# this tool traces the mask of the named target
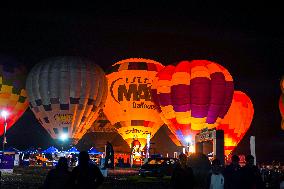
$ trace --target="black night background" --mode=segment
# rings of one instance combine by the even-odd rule
[[[234,78],[235,89],[244,91],[251,97],[255,110],[254,118],[251,127],[237,148],[235,153],[249,153],[249,136],[256,135],[256,156],[259,161],[271,161],[275,159],[284,160],[284,133],[280,127],[281,118],[278,106],[280,92],[279,81],[284,72],[283,55],[283,33],[280,28],[282,21],[279,13],[275,7],[264,6],[255,9],[253,5],[248,6],[242,5],[237,6],[231,5],[220,7],[216,5],[197,5],[198,9],[191,5],[167,5],[163,4],[155,6],[121,4],[116,3],[110,6],[99,4],[93,8],[83,9],[78,8],[62,9],[43,8],[36,10],[27,10],[23,8],[13,9],[1,9],[0,48],[0,54],[8,55],[17,58],[29,70],[40,60],[50,57],[66,55],[73,55],[87,57],[93,60],[105,70],[114,63],[122,59],[133,57],[140,57],[152,59],[160,62],[165,65],[173,64],[184,59],[206,59],[214,61],[222,65],[228,69]],[[8,146],[12,146],[21,149],[25,149],[31,146],[45,148],[49,147],[53,142],[49,135],[36,120],[32,112],[28,109],[22,117],[7,133]],[[167,129],[163,127],[154,138],[156,140],[167,141],[171,139],[165,135]],[[166,149],[166,145],[160,147]]]

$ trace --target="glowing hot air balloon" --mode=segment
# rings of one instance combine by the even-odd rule
[[[6,129],[9,129],[22,115],[28,107],[29,104],[28,101],[25,89],[25,84],[26,70],[18,63],[14,59],[4,56],[0,56],[0,111],[4,111],[9,115],[6,115],[6,121],[7,125]],[[4,118],[0,118],[0,135],[4,134],[4,122],[5,122]]]
[[[91,127],[88,131],[89,132],[105,132],[103,133],[112,132],[116,132],[116,130],[114,126],[114,125],[111,124],[109,120],[108,120],[103,112],[102,108],[99,112],[98,117],[94,123],[93,123]]]
[[[280,83],[280,86],[282,93],[279,100],[279,106],[280,112],[282,116],[282,120],[281,125],[282,130],[284,130],[284,76],[283,76]]]
[[[224,130],[224,134],[225,142],[224,146],[225,150],[225,155],[229,155],[232,150],[234,150],[234,149],[241,140],[249,128],[253,119],[254,111],[253,105],[249,97],[244,93],[240,91],[234,91],[234,93],[232,103],[228,112],[216,129],[220,129]]]
[[[194,134],[204,128],[213,128],[217,126],[226,114],[230,106],[232,100],[234,89],[233,79],[230,74],[225,68],[218,64],[207,60],[195,60],[191,61],[182,61],[176,66],[167,66],[158,73],[152,89],[153,99],[160,107],[162,114],[162,118],[182,144],[186,144],[186,137]]]
[[[118,62],[113,65],[111,73],[107,74],[108,84],[108,96],[103,111],[109,120],[116,128],[118,132],[127,143],[128,143],[130,147],[133,140],[139,140],[141,149],[145,146],[148,133],[152,137],[163,124],[156,106],[153,101],[151,95],[151,90],[152,82],[157,72],[163,68],[162,64],[153,60],[138,58],[130,58]]]
[[[107,82],[103,70],[97,65],[87,60],[75,57],[56,57],[44,61],[36,65],[29,74],[27,79],[26,86],[30,102],[30,106],[36,117],[53,139],[60,139],[60,137],[66,135],[73,140],[73,143],[78,142],[91,126],[98,116],[98,112],[104,104],[107,92]]]

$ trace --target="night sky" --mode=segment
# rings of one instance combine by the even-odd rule
[[[235,152],[247,153],[249,149],[249,135],[256,135],[256,152],[260,160],[284,159],[284,131],[280,130],[281,118],[278,107],[280,92],[279,81],[284,72],[284,64],[281,56],[284,51],[283,41],[283,32],[280,28],[282,21],[277,5],[258,5],[238,5],[194,4],[188,5],[178,4],[143,5],[139,4],[133,5],[120,2],[119,4],[105,5],[97,4],[92,8],[75,7],[65,10],[58,8],[52,11],[50,7],[33,10],[23,8],[13,9],[2,9],[1,13],[0,44],[0,53],[17,58],[29,70],[40,60],[54,56],[71,55],[76,55],[89,58],[106,70],[110,65],[122,59],[133,57],[140,57],[152,59],[160,62],[165,65],[174,64],[181,60],[204,59],[215,61],[227,68],[233,77],[235,84],[235,89],[246,92],[251,98],[255,109],[255,114],[251,127]],[[32,145],[44,148],[52,144],[52,140],[36,120],[29,108],[23,116],[7,133],[8,145],[24,149]]]

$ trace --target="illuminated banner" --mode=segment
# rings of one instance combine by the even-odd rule
[[[203,131],[196,135],[195,142],[204,142],[212,140],[216,138],[216,131],[215,129],[213,130],[207,130]]]

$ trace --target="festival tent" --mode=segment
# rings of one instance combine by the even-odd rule
[[[89,149],[91,150],[88,151],[89,154],[96,155],[103,154],[103,153],[98,151],[93,147]]]
[[[53,146],[50,147],[43,151],[43,153],[48,154],[53,154],[58,152],[58,149]]]
[[[19,153],[21,151],[17,149],[12,147],[10,147],[4,150],[6,152],[10,152]]]
[[[79,154],[81,152],[75,147],[73,147],[68,150],[66,151],[69,153]]]
[[[29,148],[23,151],[24,154],[31,154],[38,153],[38,150],[32,147],[30,148]]]

